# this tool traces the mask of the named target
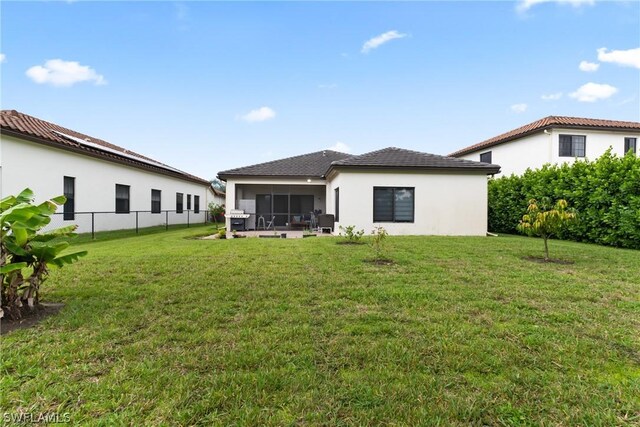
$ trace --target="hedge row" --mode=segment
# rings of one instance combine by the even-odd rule
[[[558,237],[563,239],[595,243],[619,247],[640,249],[640,158],[630,153],[621,158],[614,155],[609,151],[595,161],[580,161],[570,165],[546,165],[540,169],[527,171],[521,176],[505,177],[489,180],[489,231],[516,234],[516,226],[526,210],[529,199],[533,198],[550,204],[559,199],[567,199],[570,208],[574,208],[578,216],[578,220],[572,224]]]

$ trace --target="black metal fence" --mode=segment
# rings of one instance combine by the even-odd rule
[[[92,240],[96,238],[96,233],[125,230],[138,234],[143,230],[152,229],[167,230],[171,227],[179,225],[189,227],[196,224],[205,224],[209,222],[210,217],[207,211],[201,210],[197,212],[186,209],[180,212],[173,210],[162,210],[158,212],[146,211],[130,211],[125,213],[109,211],[76,212],[70,213],[57,212],[52,215],[52,219],[44,231],[74,224],[78,225],[77,233],[91,235]]]

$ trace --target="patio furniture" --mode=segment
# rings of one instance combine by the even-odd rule
[[[266,225],[264,216],[261,215],[258,219],[256,227],[256,230],[259,230],[261,225],[263,230],[266,230]]]
[[[298,228],[303,229],[307,228],[309,222],[304,220],[303,216],[299,215],[294,215],[296,216],[293,216],[290,224],[290,228],[293,229]]]
[[[320,232],[324,232],[325,229],[327,229],[331,232],[333,232],[335,224],[335,218],[333,214],[321,214],[317,216],[318,222],[318,228]]]
[[[272,226],[275,231],[275,221],[276,215],[273,215],[271,219],[268,223],[266,227],[266,230],[269,230]]]

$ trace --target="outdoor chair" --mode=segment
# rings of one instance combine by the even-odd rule
[[[275,221],[276,215],[273,215],[271,219],[268,223],[266,227],[266,230],[268,230],[273,227],[274,231],[275,229]]]

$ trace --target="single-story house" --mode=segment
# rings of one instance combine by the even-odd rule
[[[80,232],[98,231],[175,224],[205,222],[208,203],[212,201],[222,202],[224,194],[214,189],[208,181],[95,137],[78,132],[14,110],[1,110],[0,116],[0,197],[16,194],[25,188],[32,188],[39,202],[63,194],[67,197],[67,202],[52,219],[52,226],[77,224]]]
[[[259,227],[263,218],[267,224],[273,220],[275,226],[284,228],[296,223],[309,214],[332,214],[335,220],[334,233],[342,226],[353,225],[369,233],[377,226],[382,226],[392,235],[485,235],[487,230],[487,175],[497,174],[500,169],[498,165],[454,158],[391,147],[359,155],[353,155],[327,150],[219,172],[218,177],[226,182],[226,200],[227,214],[237,208],[251,215],[247,221],[247,228]],[[227,218],[227,227],[231,226],[231,218]]]
[[[628,152],[638,153],[638,141],[640,137],[640,123],[636,122],[557,116],[549,116],[449,154],[451,157],[500,164],[504,175],[523,174],[528,168],[537,169],[548,163],[553,164],[569,163],[586,158],[593,160],[601,156],[609,147],[617,156],[622,156]]]

